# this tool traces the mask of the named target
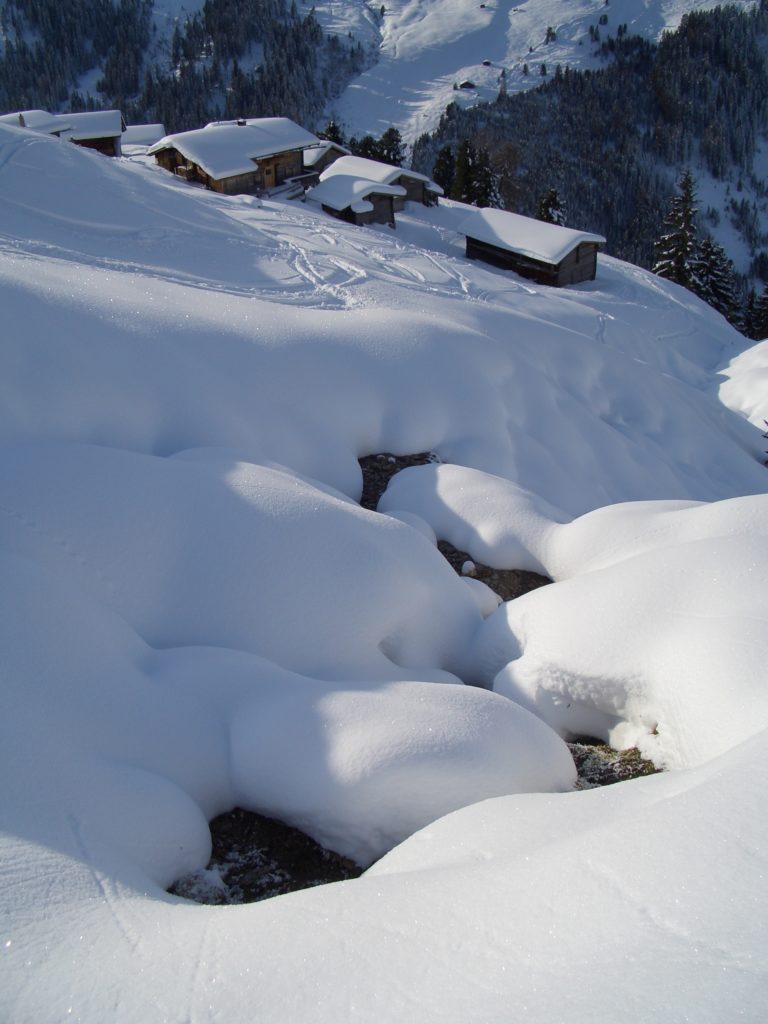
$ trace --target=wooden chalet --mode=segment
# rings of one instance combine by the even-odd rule
[[[336,176],[350,177],[382,185],[400,187],[404,193],[395,197],[394,210],[402,210],[406,201],[418,202],[426,206],[437,205],[439,195],[443,195],[442,188],[426,176],[415,171],[356,156],[339,156],[320,176],[321,184]]]
[[[319,204],[323,211],[339,219],[358,225],[381,223],[394,227],[396,202],[404,200],[405,192],[403,187],[377,183],[350,175],[337,174],[323,181],[322,175],[319,183],[307,191],[305,199],[311,203]]]
[[[106,111],[92,111],[62,115],[57,115],[66,126],[60,135],[80,146],[95,150],[105,155],[116,157],[121,155],[121,139],[126,126],[120,110],[108,110]]]
[[[574,284],[595,279],[598,247],[606,241],[599,235],[551,224],[497,209],[484,208],[474,211],[459,227],[459,231],[466,236],[466,254],[468,258],[478,259],[495,266],[511,270],[540,284],[555,286]]]
[[[303,173],[303,154],[306,149],[320,145],[319,139],[287,118],[263,118],[211,123],[200,129],[167,136],[148,148],[148,154],[154,155],[159,165],[191,182],[199,183],[214,191],[225,194],[255,193],[267,191]]]

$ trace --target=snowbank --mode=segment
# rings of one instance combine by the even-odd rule
[[[597,284],[557,293],[466,262],[455,247],[455,205],[404,216],[402,236],[328,221],[303,207],[204,194],[141,161],[110,161],[57,140],[0,125],[0,290],[3,313],[0,380],[0,596],[3,915],[1,1017],[16,1022],[254,1021],[507,1021],[514,1006],[531,1022],[575,1021],[762,1018],[765,986],[765,763],[766,476],[759,428],[719,401],[717,370],[742,353],[740,393],[754,395],[744,340],[689,294],[606,258]],[[366,863],[444,813],[462,809],[411,838],[360,880],[235,909],[194,907],[163,892],[173,877],[205,865],[210,841],[206,820],[238,803],[280,815]],[[641,742],[659,761],[695,766],[602,793],[569,793],[574,766],[549,723]],[[491,613],[495,598],[452,573],[433,546],[435,533],[497,567],[527,559],[559,581]],[[410,470],[390,486],[381,515],[359,509],[360,455],[431,450],[449,464]],[[500,692],[461,685],[479,679]]]
[[[595,735],[621,748],[639,745],[645,755],[670,768],[694,765],[725,751],[768,726],[768,698],[763,669],[768,660],[768,496],[760,495],[713,503],[645,502],[607,506],[567,523],[563,514],[513,483],[460,467],[431,465],[404,470],[392,481],[379,506],[407,510],[427,521],[439,536],[492,567],[525,569],[545,573],[562,582],[505,605],[481,628],[464,672],[533,711],[565,736]]]

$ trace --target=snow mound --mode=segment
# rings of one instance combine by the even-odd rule
[[[234,782],[242,803],[296,824],[326,846],[367,865],[426,823],[449,811],[498,793],[569,790],[575,780],[575,768],[567,747],[550,728],[515,704],[481,690],[467,687],[406,682],[366,691],[322,691],[314,701],[302,690],[282,695],[272,703],[261,701],[242,711],[232,726]]]
[[[567,565],[571,578],[504,606],[478,633],[474,662],[485,682],[531,710],[563,734],[599,736],[617,747],[639,746],[642,753],[667,768],[697,765],[727,750],[768,726],[768,698],[764,667],[768,660],[768,526],[768,498],[761,496],[687,508],[656,508],[654,503],[604,509],[553,530],[551,565],[562,574]]]
[[[428,677],[438,669],[454,670],[480,619],[474,603],[446,562],[412,529],[391,518],[370,513],[279,470],[238,463],[159,458],[94,446],[43,443],[0,448],[0,499],[7,514],[0,523],[0,542],[7,551],[33,558],[122,616],[155,649],[200,644],[250,651],[293,670],[320,678],[377,679]],[[339,630],[346,636],[340,651]]]
[[[205,1022],[507,1021],[514,1006],[533,1024],[600,1020],[762,1019],[766,906],[765,729],[766,471],[757,414],[759,358],[723,320],[683,290],[606,257],[587,287],[553,291],[463,259],[454,228],[463,212],[454,203],[404,212],[396,232],[360,229],[313,214],[306,206],[207,194],[140,160],[115,160],[0,124],[0,297],[0,583],[3,977],[0,1017],[18,1023],[190,1020]],[[206,821],[238,803],[282,817],[367,862],[434,818],[480,800],[414,837],[363,879],[237,908],[194,907],[163,891],[175,877],[205,865],[210,841]],[[573,769],[558,731],[584,730],[633,741],[678,770],[603,794],[569,793]],[[433,546],[434,535],[446,536],[480,562],[541,566],[559,582],[493,611],[494,596],[453,572]],[[382,500],[391,516],[360,510],[361,455],[430,451],[449,464],[403,472]],[[739,378],[733,411],[724,406],[717,372],[730,363]],[[478,25],[506,11],[476,7]],[[457,3],[448,15],[457,31],[466,8]]]

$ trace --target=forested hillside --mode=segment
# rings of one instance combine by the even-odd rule
[[[768,122],[768,2],[763,0],[751,13],[728,7],[686,15],[678,31],[665,35],[658,45],[620,32],[599,42],[607,65],[597,73],[534,65],[528,70],[542,79],[541,87],[508,96],[502,84],[497,101],[461,110],[455,103],[448,108],[436,132],[418,139],[412,156],[415,169],[436,174],[455,197],[477,202],[470,169],[479,169],[481,199],[488,202],[488,166],[495,181],[490,196],[507,208],[534,215],[548,190],[556,190],[566,210],[566,221],[604,233],[610,253],[649,268],[653,262],[655,245],[678,173],[687,165],[704,178],[727,182],[725,209],[702,207],[699,227],[703,236],[727,219],[749,249],[748,276],[768,280],[768,238],[763,215],[768,185],[756,161]],[[470,175],[458,174],[469,153]]]
[[[201,9],[177,24],[164,59],[148,61],[146,57],[154,34],[152,0],[74,0],[63,5],[56,0],[7,0],[0,6],[4,44],[0,67],[0,110],[38,107],[54,110],[119,106],[130,121],[162,121],[170,132],[195,127],[214,118],[241,115],[285,115],[307,124],[318,116],[328,98],[336,94],[366,63],[366,54],[360,43],[324,34],[311,9],[306,14],[280,0],[206,0]],[[102,71],[95,85],[99,98],[82,95],[78,87],[80,77],[95,67]]]

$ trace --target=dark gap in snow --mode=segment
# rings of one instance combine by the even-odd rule
[[[415,454],[396,456],[390,453],[381,453],[368,455],[358,460],[363,474],[363,490],[360,501],[361,506],[372,511],[376,511],[380,499],[392,477],[404,468],[441,462],[439,456],[432,452],[424,452]]]
[[[472,561],[469,554],[457,549],[447,541],[439,540],[438,549],[459,575],[469,575],[485,583],[506,602],[553,581],[550,578],[531,571],[515,569],[498,570]],[[408,467],[441,462],[439,456],[433,452],[423,452],[414,454],[396,456],[389,453],[372,454],[359,459],[363,477],[363,490],[360,502],[362,507],[375,511],[382,495],[395,474]],[[471,569],[466,571],[467,562],[471,564]]]
[[[238,808],[211,820],[212,853],[207,869],[181,877],[168,889],[169,893],[204,905],[245,904],[302,889],[358,877],[363,869],[351,860],[324,848],[304,833],[278,820]]]
[[[469,554],[458,549],[446,541],[440,540],[437,547],[459,575],[468,575],[483,582],[505,601],[512,600],[524,594],[553,582],[550,578],[532,571],[516,569],[495,569],[472,560]]]
[[[590,789],[657,773],[659,769],[650,761],[643,759],[636,748],[618,751],[592,737],[578,737],[568,744],[578,772],[577,789]]]

